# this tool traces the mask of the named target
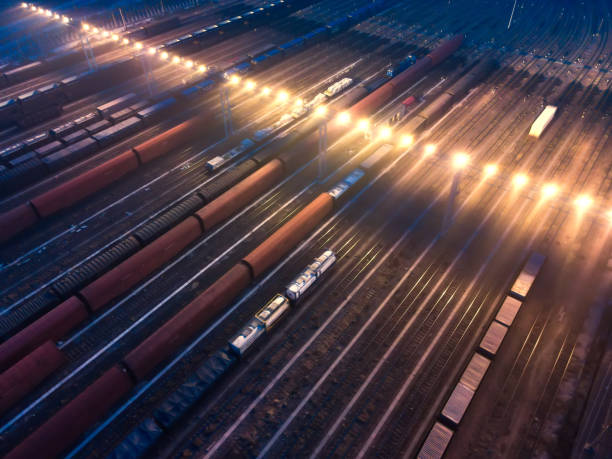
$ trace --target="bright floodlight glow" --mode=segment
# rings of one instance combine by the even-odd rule
[[[88,31],[90,28],[89,24],[85,23],[82,26],[83,30]]]
[[[31,6],[31,10],[35,12],[37,11],[37,7],[35,6]]]
[[[109,37],[110,33],[111,32],[109,32],[105,30],[105,32],[104,30],[102,34],[105,38]]]
[[[143,48],[143,47],[142,43],[138,42],[134,44],[135,49],[139,50]]]
[[[365,119],[360,119],[357,125],[358,130],[365,131],[369,129],[369,124],[370,126],[369,120]]]
[[[62,17],[62,21],[65,25],[66,24],[69,22],[69,18],[65,16]]]
[[[280,103],[284,103],[288,101],[289,97],[288,91],[280,90],[277,95],[277,101]]]
[[[436,146],[433,144],[427,144],[424,149],[424,154],[427,156],[429,156],[436,152]]]
[[[192,68],[194,64],[192,60],[189,60],[185,62],[185,64],[186,68],[190,69]]]
[[[119,40],[119,36],[116,34],[112,34],[111,37],[113,41],[117,41]]]
[[[27,3],[23,2],[22,2],[21,6],[23,7],[21,8],[26,8],[28,7]]]
[[[249,91],[251,91],[255,89],[256,85],[256,83],[252,80],[247,80],[245,83],[245,89]]]
[[[345,126],[349,124],[351,120],[351,118],[349,113],[345,111],[344,111],[340,113],[339,112],[337,119],[338,123],[341,125]]]
[[[469,155],[468,155],[464,153],[458,153],[454,155],[453,160],[453,167],[457,169],[462,169],[466,167],[469,161]]]
[[[408,135],[402,135],[401,139],[400,140],[400,146],[403,147],[407,147],[411,146],[414,142],[414,138],[412,135],[406,134]]]
[[[175,65],[176,64],[180,63],[180,58],[178,56],[174,56],[172,59],[172,61]]]
[[[45,13],[45,14],[47,17],[51,17],[52,16],[52,12],[50,10],[46,10]]]
[[[528,177],[524,174],[520,173],[514,176],[512,180],[513,184],[516,188],[521,188],[526,185],[528,181]]]
[[[265,96],[269,96],[271,93],[271,89],[268,87],[264,87],[261,92],[262,95]]]
[[[327,113],[327,107],[322,105],[318,106],[317,106],[315,110],[315,115],[319,117],[324,117]]]
[[[608,220],[610,223],[611,225],[612,223],[612,209],[611,209],[606,212],[606,216]]]
[[[484,173],[485,177],[490,177],[498,173],[498,166],[495,164],[487,164],[484,168]]]
[[[378,135],[379,139],[384,140],[388,140],[390,139],[392,135],[392,131],[390,127],[386,126],[384,126],[379,130]]]
[[[593,203],[593,199],[589,196],[585,194],[582,194],[577,197],[574,202],[577,208],[581,211],[587,210],[592,204]]]
[[[60,17],[61,16],[57,13],[54,13],[53,15],[54,19],[59,19]]]
[[[164,51],[160,54],[160,58],[164,60],[168,59],[169,56],[168,53]]]
[[[96,27],[94,27],[92,31],[93,31],[94,35],[95,34],[99,33],[99,29]]]
[[[547,198],[551,198],[554,196],[558,193],[559,189],[557,185],[552,183],[546,183],[542,188],[542,194],[544,198],[549,199]]]
[[[229,83],[235,86],[236,85],[238,85],[240,81],[240,77],[236,75],[232,75],[229,80]]]
[[[129,39],[125,38],[122,40],[122,44],[127,45],[129,44]]]
[[[294,101],[294,105],[297,107],[302,107],[304,102],[303,99],[299,98],[298,98]]]
[[[154,55],[157,51],[157,49],[153,47],[150,47],[148,51],[148,52],[150,55]]]
[[[198,71],[202,73],[206,71],[206,66],[204,65],[199,65],[198,67]]]

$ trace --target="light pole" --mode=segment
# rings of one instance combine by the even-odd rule
[[[318,181],[322,182],[327,170],[327,115],[328,114],[327,107],[323,106],[318,106],[315,110],[315,116],[319,117],[318,134]]]
[[[444,217],[441,233],[443,236],[447,233],[452,223],[454,211],[456,197],[458,193],[458,189],[462,171],[467,165],[469,161],[469,156],[464,153],[458,153],[453,158],[452,165],[455,172],[454,174],[446,210]]]

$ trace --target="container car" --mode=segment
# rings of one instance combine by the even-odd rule
[[[290,304],[288,299],[284,296],[280,294],[276,294],[261,310],[256,313],[255,318],[262,322],[265,326],[266,331],[268,331],[273,327],[289,308]]]
[[[238,355],[243,356],[251,347],[265,332],[265,326],[258,318],[253,318],[241,329],[239,333],[232,338],[229,342],[230,349]]]
[[[529,132],[529,136],[539,138],[550,123],[553,119],[557,111],[557,107],[549,105],[544,108],[544,109],[532,125]]]
[[[496,355],[507,332],[508,328],[498,322],[493,321],[489,327],[479,346],[480,350],[486,355],[493,357]]]
[[[535,252],[530,256],[528,261],[516,280],[510,290],[510,294],[521,301],[524,300],[528,293],[546,258],[543,254]]]
[[[392,78],[406,69],[412,65],[416,62],[416,57],[412,55],[408,55],[405,59],[394,65],[389,66],[386,71],[386,75],[390,78]]]
[[[509,328],[511,326],[522,304],[519,300],[510,296],[507,296],[504,301],[495,319],[496,320]]]
[[[323,94],[328,97],[332,97],[348,88],[354,81],[350,78],[344,78],[339,81],[333,84],[326,89]]]
[[[293,280],[287,285],[285,292],[286,296],[294,302],[301,298],[312,285],[318,279],[336,262],[336,256],[332,250],[326,250],[322,255],[318,257],[310,264]]]
[[[439,422],[436,422],[427,437],[417,456],[418,459],[441,459],[443,456],[453,435],[453,431]]]
[[[236,147],[222,155],[217,156],[213,158],[206,163],[206,166],[209,171],[214,171],[218,169],[225,164],[243,153],[247,150],[255,145],[253,141],[248,138],[246,138]]]

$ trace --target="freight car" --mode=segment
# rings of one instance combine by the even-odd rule
[[[439,419],[434,425],[425,440],[417,456],[423,459],[438,459],[442,458],[454,433],[459,426],[487,371],[499,349],[522,304],[524,297],[528,292],[545,259],[544,255],[534,252],[517,278],[510,291],[512,296],[515,289],[523,293],[520,300],[511,296],[505,297],[495,318],[489,326],[477,349],[448,398],[440,414]]]
[[[403,129],[413,134],[418,132],[434,122],[456,102],[494,70],[497,66],[497,62],[492,59],[485,59],[476,65],[456,82],[438,96],[426,107],[409,120]]]

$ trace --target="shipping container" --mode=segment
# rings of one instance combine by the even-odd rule
[[[78,129],[77,125],[72,121],[63,124],[59,126],[53,128],[49,131],[51,135],[58,139],[72,133]]]
[[[176,103],[176,99],[170,97],[149,107],[139,111],[137,114],[141,119],[149,120],[161,116],[164,112],[172,107]]]
[[[417,456],[418,459],[441,459],[443,456],[453,436],[453,431],[437,421],[432,428],[419,452]]]
[[[529,132],[529,136],[539,138],[550,123],[553,119],[557,111],[557,107],[549,105],[544,108],[544,109],[532,125]]]
[[[209,171],[214,171],[218,169],[225,164],[242,154],[246,151],[254,146],[256,144],[248,138],[242,141],[238,146],[234,148],[222,155],[214,157],[206,163],[206,166]]]
[[[487,355],[492,357],[496,355],[507,332],[509,328],[495,321],[493,321],[489,327],[479,346],[480,349]]]
[[[30,149],[34,149],[39,147],[46,143],[50,140],[50,136],[48,132],[42,132],[27,139],[23,142],[26,147]]]
[[[461,376],[460,382],[467,387],[475,391],[477,390],[490,364],[490,360],[482,355],[475,353]]]
[[[523,301],[529,292],[546,258],[545,255],[535,252],[530,257],[525,266],[520,273],[510,290],[510,294],[519,300]]]
[[[522,304],[519,300],[510,296],[506,296],[504,300],[500,309],[496,317],[497,321],[509,327],[511,326]]]
[[[442,418],[449,422],[452,426],[458,426],[474,395],[475,391],[472,389],[459,382],[455,387],[443,409],[441,414]]]
[[[51,142],[44,145],[40,147],[35,150],[36,154],[40,157],[43,157],[59,150],[64,147],[63,143],[57,140],[52,142]]]

